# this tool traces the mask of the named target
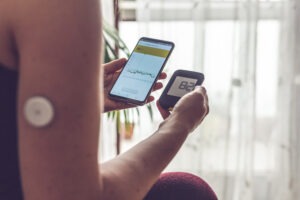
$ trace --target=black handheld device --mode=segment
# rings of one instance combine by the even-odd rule
[[[194,90],[195,87],[202,84],[204,80],[204,75],[201,73],[192,71],[182,70],[178,70],[176,71],[175,71],[163,92],[159,99],[159,102],[161,106],[165,109],[172,110],[175,105],[180,98],[186,94]]]
[[[143,105],[146,101],[150,94],[153,87],[164,67],[175,45],[171,42],[150,38],[142,37],[138,42],[124,67],[109,93],[109,97],[116,100],[125,102],[137,105]]]

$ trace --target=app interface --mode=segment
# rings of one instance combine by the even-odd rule
[[[185,77],[177,76],[174,81],[167,94],[171,96],[181,97],[183,96],[194,89],[196,85],[197,81],[197,79],[189,78]]]
[[[144,101],[155,80],[172,48],[172,45],[158,42],[157,43],[146,41],[140,40],[123,70],[114,86],[111,91],[111,94],[114,95],[136,100],[140,101]]]

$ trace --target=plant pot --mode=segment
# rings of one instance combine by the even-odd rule
[[[120,132],[121,136],[125,139],[132,139],[134,131],[135,124],[133,122],[130,122],[126,123],[121,123],[120,126]]]

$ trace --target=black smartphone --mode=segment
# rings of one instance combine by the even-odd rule
[[[165,41],[151,38],[141,37],[138,42],[130,56],[126,64],[120,73],[119,77],[118,77],[109,93],[110,98],[121,101],[137,105],[141,105],[145,104],[150,94],[153,87],[164,67],[171,53],[175,46],[173,42]]]

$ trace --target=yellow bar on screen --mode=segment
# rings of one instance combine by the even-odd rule
[[[145,54],[161,57],[166,58],[168,56],[169,52],[168,50],[160,49],[146,46],[138,45],[134,50],[134,52]]]

